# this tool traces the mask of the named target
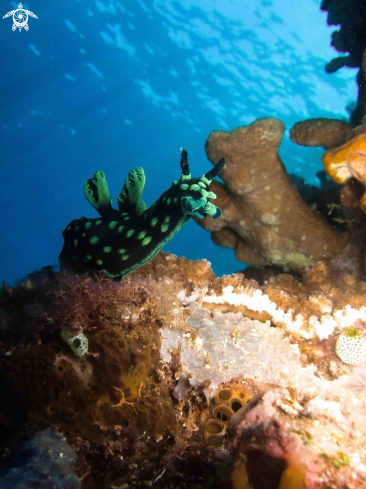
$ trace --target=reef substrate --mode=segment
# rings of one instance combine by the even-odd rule
[[[366,402],[366,378],[364,362],[355,367],[342,362],[335,352],[337,338],[346,328],[356,327],[362,337],[366,332],[366,284],[351,275],[335,276],[327,265],[319,262],[297,277],[285,273],[269,277],[260,284],[240,273],[216,278],[207,260],[192,262],[161,251],[153,260],[132,273],[120,285],[103,275],[79,277],[70,272],[53,273],[50,269],[34,274],[13,288],[3,286],[0,296],[1,381],[0,418],[2,465],[8,462],[16,445],[46,428],[54,428],[63,435],[76,455],[75,470],[84,489],[145,487],[168,488],[281,488],[363,488],[366,483],[366,427],[364,414]],[[65,327],[75,336],[85,335],[88,342],[88,352],[78,357],[59,334]]]

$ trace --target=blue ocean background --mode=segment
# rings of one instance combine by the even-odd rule
[[[343,69],[332,75],[325,74],[324,65],[338,54],[330,46],[330,35],[335,28],[326,26],[326,12],[320,12],[320,1],[254,0],[67,0],[55,2],[33,0],[23,4],[24,8],[36,13],[39,19],[29,18],[29,31],[12,31],[12,18],[1,19],[0,136],[0,167],[1,175],[0,208],[0,279],[11,283],[42,266],[55,264],[63,243],[61,232],[73,218],[97,216],[83,195],[83,182],[99,169],[105,171],[114,204],[129,169],[143,166],[147,179],[143,197],[149,207],[180,175],[180,146],[188,150],[192,175],[200,176],[211,168],[204,151],[204,143],[211,130],[229,130],[267,116],[281,118],[287,129],[280,153],[288,171],[305,178],[308,183],[320,186],[315,173],[321,169],[322,149],[298,147],[289,140],[288,131],[296,121],[319,116],[348,119],[350,106],[357,99],[356,70]],[[163,250],[192,259],[207,258],[218,275],[243,269],[243,265],[235,260],[233,251],[217,247],[211,241],[210,235],[191,220]],[[1,17],[19,6],[14,1],[3,1]]]

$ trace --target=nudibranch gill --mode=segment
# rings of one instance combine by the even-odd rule
[[[121,192],[117,198],[118,209],[113,209],[107,182],[102,171],[95,172],[93,178],[86,181],[84,185],[84,192],[88,202],[100,213],[100,218],[88,219],[84,217],[72,221],[63,232],[64,245],[59,257],[61,268],[71,268],[84,271],[100,271],[111,277],[123,280],[126,275],[152,259],[163,247],[184,225],[193,216],[204,217],[208,215],[213,219],[218,219],[223,211],[209,201],[217,197],[209,188],[212,179],[220,173],[225,164],[225,159],[221,159],[212,169],[200,178],[192,178],[188,163],[188,153],[182,149],[181,160],[182,178],[173,182],[172,186],[162,194],[158,200],[147,209],[141,196],[145,183],[145,175],[142,167],[129,171]]]
[[[350,140],[338,148],[332,149],[324,153],[322,160],[325,171],[331,179],[340,184],[345,184],[352,176],[365,186],[366,186],[366,133],[361,133]],[[360,201],[360,206],[365,213],[366,211],[366,194],[365,192]]]

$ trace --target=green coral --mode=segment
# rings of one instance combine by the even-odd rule
[[[221,209],[211,203],[210,199],[215,199],[216,195],[209,188],[212,179],[219,174],[225,163],[224,159],[219,160],[215,167],[200,178],[192,178],[189,168],[187,151],[182,150],[181,161],[182,176],[180,180],[174,181],[170,188],[163,193],[160,198],[147,209],[145,203],[141,198],[145,183],[145,175],[142,167],[129,171],[121,192],[118,197],[118,209],[113,209],[105,175],[102,171],[95,172],[93,178],[86,181],[84,188],[85,195],[89,203],[99,212],[101,219],[88,219],[84,217],[72,221],[63,232],[64,245],[59,257],[62,268],[72,267],[77,270],[103,271],[108,276],[122,280],[129,273],[152,259],[162,248],[184,225],[193,216],[201,218],[208,216],[212,219],[218,219],[222,214]]]

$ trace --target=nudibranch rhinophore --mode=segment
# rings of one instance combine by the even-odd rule
[[[366,187],[366,133],[361,133],[339,147],[325,152],[322,159],[323,165],[326,172],[331,179],[340,184],[344,184],[352,177],[356,179]],[[360,206],[363,211],[366,212],[366,193],[364,193],[360,201]]]
[[[100,271],[111,277],[123,280],[126,275],[152,259],[162,248],[184,225],[193,216],[204,217],[208,215],[214,220],[219,218],[223,211],[209,201],[217,197],[209,188],[212,179],[220,173],[225,164],[225,158],[220,159],[214,168],[199,178],[192,178],[188,163],[188,153],[182,149],[180,165],[182,170],[181,179],[174,181],[171,187],[162,194],[158,200],[147,209],[141,196],[145,183],[145,175],[142,167],[129,171],[121,192],[118,197],[118,210],[112,207],[108,184],[102,171],[95,172],[93,178],[86,181],[84,185],[85,196],[91,205],[97,210],[101,217],[94,219],[81,218],[72,221],[63,232],[64,245],[59,257],[61,267],[85,271]]]

